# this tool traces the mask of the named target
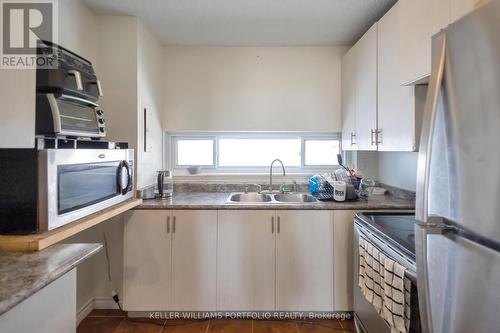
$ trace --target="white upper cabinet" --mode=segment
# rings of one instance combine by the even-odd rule
[[[355,119],[356,127],[356,145],[358,150],[377,150],[376,140],[377,118],[377,24],[374,24],[363,36],[358,42],[355,47],[355,75],[356,115]]]
[[[398,26],[399,18],[400,2],[398,2],[392,8],[378,23],[378,136],[378,151],[412,151],[416,150],[416,118],[414,86],[400,86],[399,67],[400,56],[399,47],[399,30],[394,28]]]
[[[406,85],[427,82],[431,69],[431,38],[435,34],[442,28],[446,27],[450,19],[449,0],[399,0],[399,28],[400,34],[399,38],[400,48],[400,83]]]
[[[356,86],[355,63],[355,55],[356,47],[352,47],[344,56],[342,60],[342,75],[341,79],[342,83],[342,93],[341,97],[342,101],[342,146],[343,150],[356,150]]]

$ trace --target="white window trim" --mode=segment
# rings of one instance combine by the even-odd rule
[[[305,142],[308,140],[339,140],[340,152],[342,151],[341,142],[341,133],[325,132],[244,132],[222,131],[206,132],[208,131],[172,131],[165,133],[165,143],[166,151],[164,160],[164,164],[168,169],[173,170],[174,176],[201,177],[209,176],[213,177],[224,176],[247,176],[250,178],[269,174],[269,166],[259,167],[217,167],[218,162],[219,138],[227,138],[240,139],[249,138],[256,139],[260,138],[285,139],[301,139],[301,167],[286,167],[287,174],[292,178],[301,178],[306,175],[311,175],[318,172],[333,171],[341,166],[335,165],[328,165],[322,166],[312,165],[305,165]],[[203,166],[201,173],[196,175],[189,175],[186,170],[187,166],[177,165],[177,140],[189,140],[191,139],[210,139],[214,141],[214,165],[210,166]]]

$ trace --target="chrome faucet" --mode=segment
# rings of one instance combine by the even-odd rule
[[[270,168],[270,180],[269,191],[272,192],[273,190],[273,166],[275,162],[279,162],[281,165],[283,174],[281,175],[286,176],[285,168],[283,163],[280,159],[276,159],[272,161]]]

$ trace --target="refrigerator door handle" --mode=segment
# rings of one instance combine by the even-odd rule
[[[438,103],[444,76],[445,61],[446,53],[446,34],[441,34],[434,37],[433,42],[432,67],[431,75],[425,104],[420,145],[418,160],[417,179],[416,219],[422,222],[427,222],[428,212],[428,198],[429,176],[430,163],[432,151],[432,145],[436,116]]]

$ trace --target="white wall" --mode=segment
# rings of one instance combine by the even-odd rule
[[[355,168],[362,176],[370,177],[382,183],[396,187],[412,191],[416,191],[417,166],[418,156],[418,152],[376,152],[361,151],[357,152],[347,152],[347,163]]]
[[[162,106],[162,73],[161,69],[162,65],[162,48],[160,44],[150,32],[139,21],[138,28],[137,60],[138,96],[138,114],[137,112],[138,144],[137,150],[138,162],[137,187],[141,188],[149,185],[154,184],[157,170],[161,170],[163,161],[162,155],[163,141],[163,136],[161,116]],[[146,136],[144,132],[144,107],[148,110],[148,141],[151,148],[146,151],[144,149],[144,137]]]
[[[343,47],[164,47],[164,129],[169,130],[242,130],[337,131],[341,131],[340,104],[340,67],[341,57],[347,49]]]

